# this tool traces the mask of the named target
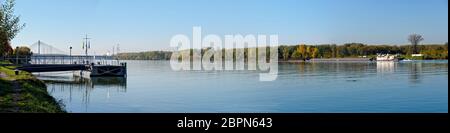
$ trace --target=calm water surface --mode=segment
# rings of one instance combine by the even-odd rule
[[[62,100],[69,112],[119,112],[134,113],[147,112],[151,113],[168,112],[180,113],[189,112],[203,113],[230,112],[287,112],[296,113],[309,112],[313,113],[344,112],[448,112],[448,61],[424,61],[389,63],[359,62],[335,63],[337,62],[284,64],[279,64],[279,75],[277,80],[272,82],[259,82],[259,73],[250,71],[186,71],[180,72],[172,71],[168,61],[128,61],[128,78],[96,78],[86,79],[73,77],[71,73],[60,73],[38,74],[39,78],[46,81],[49,93],[59,100]]]

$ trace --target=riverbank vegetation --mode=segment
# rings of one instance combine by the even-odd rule
[[[121,53],[117,55],[118,58],[122,60],[170,60],[172,52],[164,51],[150,51],[148,52],[129,53]]]
[[[414,59],[425,59],[429,60],[438,59],[448,59],[448,43],[442,44],[436,44],[416,45],[418,46],[410,45],[370,45],[359,43],[347,43],[349,44],[338,45],[334,44],[312,45],[301,44],[299,45],[283,45],[279,47],[279,60],[303,60],[317,58],[359,58],[364,57],[369,58],[374,57],[378,54],[399,54],[403,58],[409,59],[413,59],[412,54],[417,53],[423,54],[423,57]],[[122,60],[169,60],[172,53],[167,51],[153,51],[151,52],[129,53],[121,53],[116,56]],[[248,48],[246,51],[245,55],[246,57]]]
[[[367,58],[376,56],[378,54],[398,54],[406,58],[411,58],[411,55],[415,53],[413,49],[417,49],[418,53],[422,54],[424,55],[422,59],[448,59],[448,44],[439,44],[421,45],[415,46],[418,48],[413,48],[413,45],[402,45],[398,46],[386,45],[368,45],[360,43],[348,43],[350,44],[338,45],[333,44],[317,45],[304,45],[304,44],[296,46],[281,46],[279,52],[280,58],[284,60],[293,60],[317,58],[352,58],[365,57]]]
[[[47,86],[41,81],[37,79],[31,74],[27,72],[15,72],[15,65],[25,63],[30,60],[22,60],[15,60],[19,62],[11,63],[9,57],[15,57],[22,58],[31,56],[31,50],[26,47],[16,47],[14,50],[11,45],[11,40],[15,38],[19,31],[24,28],[25,24],[21,24],[18,16],[14,14],[15,0],[5,0],[0,6],[0,113],[64,113],[63,105],[47,93]]]
[[[13,66],[3,66],[6,62],[1,62],[4,64],[0,64],[0,113],[65,113],[64,106],[61,101],[56,100],[47,92],[47,88],[45,84],[41,81],[37,79],[29,73],[25,72],[20,72],[17,76],[14,71],[15,67]]]

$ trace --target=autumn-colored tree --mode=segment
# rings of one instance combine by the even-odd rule
[[[306,48],[306,52],[305,56],[306,54],[305,59],[310,59],[311,57],[312,50],[311,52],[312,49],[311,46],[307,46]]]
[[[289,58],[289,53],[290,55],[289,50],[289,48],[287,47],[283,47],[282,50],[282,54],[281,55],[283,56],[283,60],[288,60]]]
[[[312,51],[312,55],[311,53],[312,58],[318,58],[319,54],[319,49],[316,47],[314,47]]]
[[[307,57],[308,52],[307,51],[307,46],[304,44],[303,44],[299,46],[297,50],[298,50],[301,56],[301,59],[305,60]]]
[[[302,59],[302,56],[300,50],[300,46],[297,46],[296,50],[293,52],[291,58],[294,59]]]
[[[14,14],[15,0],[6,0],[0,7],[0,56],[5,56],[3,55],[11,54],[12,50],[11,45],[11,40],[14,39],[19,32],[26,25],[24,24],[20,24],[20,18]]]

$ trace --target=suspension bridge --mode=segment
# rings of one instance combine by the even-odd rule
[[[17,70],[25,71],[30,72],[55,72],[70,71],[74,71],[74,75],[81,76],[85,76],[87,75],[92,77],[95,76],[126,76],[126,63],[122,63],[113,56],[109,55],[88,55],[88,50],[90,47],[90,43],[87,39],[90,39],[86,37],[86,41],[83,44],[83,49],[86,49],[85,55],[72,55],[72,49],[71,47],[69,53],[66,52],[54,47],[53,46],[41,41],[39,41],[30,45],[30,49],[33,54],[29,57],[25,57],[25,59],[17,57],[11,60],[24,60],[28,63],[26,63],[17,68]]]
[[[38,41],[30,46],[30,49],[33,54],[32,53],[31,60],[30,64],[87,64],[100,61],[103,64],[110,63],[114,60],[114,56],[108,55],[88,55],[86,51],[86,55],[72,55],[71,48],[69,52],[70,53],[61,50],[41,41]],[[108,62],[105,61],[110,61]]]

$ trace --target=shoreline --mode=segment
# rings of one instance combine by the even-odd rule
[[[367,62],[372,61],[371,58],[315,58],[317,59],[305,60],[280,60],[277,62],[282,63],[294,63],[311,62]]]
[[[278,62],[281,63],[293,63],[310,62],[376,62],[375,60],[371,60],[371,58],[358,58],[354,57],[356,58],[319,58],[308,60],[285,60],[279,59]],[[126,59],[121,59],[119,60],[126,61],[171,61],[169,60],[150,60],[138,59],[134,60],[130,59],[124,60]],[[414,61],[432,61],[439,60],[449,60],[447,59],[422,59],[420,60],[411,60]]]
[[[13,66],[0,66],[0,113],[66,113],[64,106],[61,101],[58,101],[52,96],[47,92],[47,87],[44,82],[38,79],[33,75],[27,72],[20,71],[19,75],[15,75]]]

